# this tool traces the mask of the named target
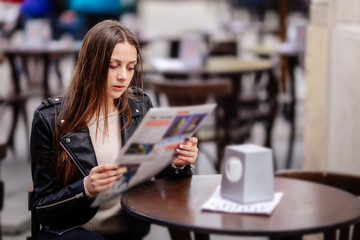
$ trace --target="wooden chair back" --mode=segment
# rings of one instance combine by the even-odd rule
[[[236,40],[226,40],[228,41],[217,42],[213,42],[210,44],[209,55],[212,56],[236,56],[237,54],[237,44]]]
[[[26,237],[27,240],[35,240],[40,231],[40,224],[36,217],[34,210],[33,212],[33,208],[34,192],[33,185],[28,188],[28,209],[31,213],[31,229],[30,231],[31,235]]]
[[[333,187],[341,189],[350,193],[356,196],[360,197],[360,176],[341,173],[320,171],[314,171],[292,170],[280,170],[275,173],[275,176],[280,177],[290,178],[308,181],[327,185]],[[337,240],[335,239],[344,240],[360,240],[360,222],[350,227],[346,227],[336,230],[329,232],[323,232],[324,240]],[[336,238],[338,234],[338,238]]]
[[[231,94],[232,88],[232,84],[230,80],[226,79],[201,80],[199,79],[194,80],[190,79],[173,80],[157,79],[149,79],[150,84],[156,94],[165,94],[168,100],[170,106],[181,106],[203,104],[211,97],[216,97],[225,96]]]
[[[196,135],[201,142],[210,141],[215,141],[217,145],[217,159],[213,161],[215,169],[220,170],[220,162],[222,150],[225,146],[225,142],[222,138],[221,133],[221,128],[224,124],[224,114],[222,114],[224,109],[225,99],[227,97],[232,93],[232,82],[228,79],[185,79],[180,80],[166,79],[149,79],[148,81],[155,92],[158,106],[160,106],[159,96],[164,93],[170,106],[183,106],[203,104],[211,97],[215,98],[217,105],[215,112],[215,122],[214,135],[209,137],[202,136],[199,134]],[[210,157],[208,153],[208,157]]]

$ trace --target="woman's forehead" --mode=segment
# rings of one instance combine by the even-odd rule
[[[111,60],[115,60],[123,62],[136,62],[137,60],[137,51],[136,47],[132,45],[127,42],[122,42],[124,43],[117,43],[114,48],[111,56]]]

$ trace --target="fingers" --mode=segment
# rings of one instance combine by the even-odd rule
[[[190,138],[182,144],[178,146],[179,147],[175,150],[176,152],[174,156],[176,157],[173,162],[173,164],[178,165],[186,165],[191,164],[195,162],[198,155],[198,150],[197,146],[198,140],[196,137],[192,137]]]
[[[196,157],[198,152],[198,148],[193,146],[187,145],[182,145],[184,144],[180,145],[179,146],[176,150],[176,152],[178,155],[178,157]]]
[[[100,192],[109,188],[115,184],[116,182],[125,171],[126,173],[126,167],[120,167],[116,164],[105,164],[103,165],[94,167],[90,172],[89,176],[86,177],[85,181],[86,187],[89,193],[93,195],[97,195]]]
[[[194,162],[196,162],[191,160],[193,159],[183,160],[179,158],[175,158],[172,163],[177,166],[180,166],[192,164]]]
[[[91,177],[87,177],[90,178],[90,189],[88,187],[88,191],[93,195],[95,195],[102,191],[107,189],[114,185],[119,177],[118,176],[115,176],[111,177],[103,179],[96,179],[98,180],[91,179]]]
[[[198,138],[194,137],[190,137],[186,142],[185,140],[186,144],[189,144],[193,146],[197,146],[198,140]]]

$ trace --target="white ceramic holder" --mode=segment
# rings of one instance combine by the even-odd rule
[[[274,196],[274,186],[273,157],[271,149],[252,144],[245,144],[241,145],[231,145],[226,147],[223,161],[222,172],[221,193],[222,197],[237,202],[245,204],[249,203],[271,201]]]

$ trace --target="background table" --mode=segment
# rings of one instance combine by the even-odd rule
[[[265,137],[263,145],[270,148],[272,147],[272,131],[278,107],[277,97],[278,93],[278,82],[273,72],[274,66],[270,60],[261,59],[249,60],[245,60],[235,57],[208,57],[203,66],[196,67],[186,66],[180,59],[172,58],[161,58],[153,60],[144,64],[144,73],[150,74],[155,73],[161,74],[168,79],[190,79],[193,77],[204,79],[219,78],[226,78],[232,80],[232,90],[224,105],[224,123],[222,127],[221,146],[222,151],[218,153],[217,159],[222,160],[223,150],[226,145],[243,143],[250,138],[252,126],[256,123],[262,123],[265,129]],[[245,80],[253,80],[252,85],[246,89],[243,88],[244,83],[251,83]],[[278,168],[274,157],[274,168]],[[264,74],[268,81],[263,81]],[[221,166],[221,162],[216,165]],[[219,171],[219,167],[215,168]]]
[[[17,66],[15,61],[18,56],[22,61],[22,66],[26,74],[27,80],[31,85],[32,81],[38,81],[42,83],[42,87],[41,92],[45,99],[46,98],[54,95],[49,91],[49,70],[50,64],[52,60],[58,60],[67,56],[72,55],[76,56],[81,46],[81,42],[67,43],[63,43],[59,41],[53,41],[40,47],[20,46],[14,46],[4,47],[2,50],[3,54],[8,58],[11,68],[11,75],[15,93],[19,94],[25,90],[21,90],[20,77],[20,73]],[[30,75],[28,67],[28,62],[35,58],[41,59],[41,64],[43,64],[42,71],[43,69],[42,79],[33,79],[37,77]],[[58,76],[61,78],[61,73],[56,68]],[[26,89],[27,92],[29,89]]]
[[[283,103],[283,111],[285,119],[290,122],[290,129],[288,150],[286,159],[285,168],[291,168],[292,162],[294,143],[296,131],[296,106],[297,96],[296,81],[295,72],[297,67],[302,66],[300,59],[304,58],[305,53],[305,49],[289,43],[282,43],[279,47],[275,48],[261,45],[249,48],[246,50],[253,53],[264,59],[269,59],[274,56],[280,57],[281,63],[280,65],[281,69],[281,88],[282,94],[285,94],[289,96],[290,101]]]
[[[14,138],[19,116],[23,115],[27,134],[26,138],[29,143],[29,126],[26,109],[26,102],[30,97],[41,96],[45,99],[49,97],[59,95],[65,89],[61,79],[62,75],[58,67],[58,61],[63,58],[70,55],[76,56],[80,48],[81,42],[76,42],[69,44],[58,41],[53,41],[37,47],[25,46],[1,46],[0,51],[7,57],[11,70],[11,79],[13,90],[4,100],[6,104],[10,105],[13,110],[13,117],[7,142],[9,147],[14,147]],[[61,85],[56,89],[56,93],[50,91],[49,84],[49,70],[51,61],[55,63],[55,68]],[[42,71],[39,78],[38,72],[32,72],[37,75],[32,75],[28,65],[30,61],[36,59],[37,59],[42,66]],[[22,81],[21,75],[24,71],[27,84],[22,84],[21,79]]]
[[[271,216],[236,214],[202,211],[201,207],[210,197],[221,181],[221,175],[196,175],[192,177],[178,180],[170,179],[163,179],[145,183],[125,193],[122,198],[122,205],[125,212],[139,219],[155,224],[167,226],[171,232],[177,231],[179,235],[173,234],[173,239],[187,239],[181,233],[194,230],[196,239],[209,239],[208,234],[212,233],[232,235],[266,236],[278,239],[300,239],[303,234],[323,232],[347,226],[360,221],[360,201],[354,196],[341,190],[320,184],[297,180],[281,178],[275,178],[275,192],[285,192],[283,197]]]

